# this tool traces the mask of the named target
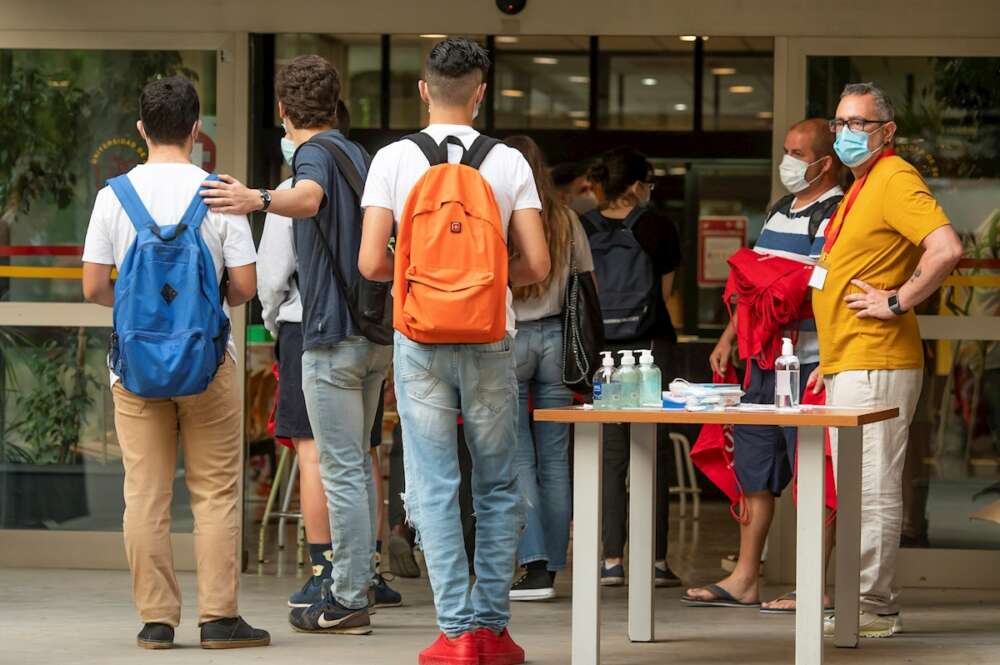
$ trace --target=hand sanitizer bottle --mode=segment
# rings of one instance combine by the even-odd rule
[[[619,351],[622,357],[617,374],[617,380],[620,384],[621,396],[620,408],[638,408],[640,405],[640,379],[639,372],[636,366],[634,352],[630,350]]]
[[[782,354],[775,362],[775,406],[779,409],[797,408],[799,406],[800,368],[799,359],[795,356],[791,338],[783,338],[782,349]]]
[[[640,381],[640,407],[662,408],[662,382],[661,371],[654,363],[653,355],[651,350],[641,350],[639,369]]]
[[[619,392],[619,386],[613,382],[615,372],[613,355],[611,351],[604,351],[602,365],[595,375],[593,381],[593,408],[603,410],[617,408],[615,402],[620,401],[616,398]]]

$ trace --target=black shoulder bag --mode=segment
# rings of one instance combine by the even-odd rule
[[[315,217],[314,222],[321,239],[321,244],[326,251],[331,262],[339,290],[347,305],[351,318],[366,338],[377,345],[392,345],[393,335],[391,282],[377,282],[368,280],[359,274],[356,285],[352,288],[340,271],[339,258],[339,233],[335,233],[338,241],[331,252],[329,240]],[[356,166],[344,150],[335,142],[324,138],[314,137],[308,141],[323,146],[334,159],[338,169],[347,181],[357,200],[359,208],[364,187],[364,183]],[[339,225],[339,219],[335,222]]]
[[[571,234],[569,274],[563,308],[563,352],[562,382],[572,391],[585,396],[593,392],[592,378],[599,365],[600,353],[604,344],[604,326],[601,308],[592,272],[581,273],[576,270],[575,255],[575,243]]]

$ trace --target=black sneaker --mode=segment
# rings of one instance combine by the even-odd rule
[[[610,567],[606,567],[605,563],[600,563],[600,586],[624,586],[626,580],[624,566],[620,564]]]
[[[146,623],[137,636],[137,645],[142,648],[147,649],[169,649],[173,647],[174,633],[173,627],[167,624],[159,623]]]
[[[664,588],[675,587],[679,587],[682,583],[679,577],[667,566],[663,569],[657,566],[655,568],[655,586]]]
[[[214,620],[200,625],[201,635],[200,639],[202,649],[224,649],[266,646],[270,644],[270,636],[267,631],[253,628],[241,617]]]
[[[388,584],[386,578],[383,574],[380,573],[375,575],[371,589],[370,602],[371,607],[397,607],[402,605],[402,597],[400,593],[392,589]]]
[[[327,590],[322,601],[306,608],[298,608],[292,609],[289,615],[289,622],[295,631],[307,633],[326,633],[360,635],[365,635],[371,633],[371,624],[368,607],[353,610],[343,606],[335,600],[331,592]]]
[[[509,594],[510,601],[537,601],[555,598],[554,576],[545,570],[538,570],[528,569],[513,584]]]
[[[322,574],[318,575],[314,574],[308,578],[300,590],[291,594],[288,600],[288,607],[292,608],[303,607],[307,607],[322,600],[324,582],[331,579],[328,575]]]

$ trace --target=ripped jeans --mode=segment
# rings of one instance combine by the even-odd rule
[[[513,342],[509,337],[494,344],[423,345],[395,333],[395,387],[405,451],[406,494],[404,499],[408,518],[422,546],[433,592],[438,624],[443,633],[453,638],[482,626],[500,632],[510,621],[509,591],[513,573],[512,563],[523,523],[523,503],[514,468],[518,393],[513,354]],[[472,463],[473,504],[476,516],[475,584],[471,587],[458,500],[460,476],[457,448],[457,417],[460,411]]]

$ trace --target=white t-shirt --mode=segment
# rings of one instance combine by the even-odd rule
[[[291,218],[270,212],[266,215],[264,227],[258,249],[257,272],[258,297],[262,305],[262,317],[265,327],[274,337],[278,338],[278,329],[281,322],[302,323],[302,304],[297,282],[295,278],[297,271],[297,257],[295,249],[293,222]],[[277,190],[289,189],[292,185],[292,179],[287,179],[278,186]]]
[[[162,227],[174,225],[179,222],[208,173],[193,164],[156,163],[138,165],[129,172],[128,176],[140,199],[153,219]],[[82,262],[113,265],[119,269],[136,236],[135,229],[111,188],[107,186],[98,192],[87,232]],[[216,213],[209,211],[201,227],[202,237],[213,259],[217,281],[221,281],[224,268],[245,266],[256,262],[256,254],[249,224],[245,216]],[[235,344],[231,334],[227,348],[233,359],[237,361]],[[224,311],[229,317],[229,306],[224,303]],[[119,379],[111,372],[112,384]]]
[[[392,210],[394,219],[398,224],[408,197],[413,187],[429,168],[428,161],[415,143],[404,139],[385,147],[376,154],[369,170],[361,205],[365,208],[373,206]],[[501,216],[505,237],[508,230],[510,218],[515,210],[530,209],[540,210],[541,206],[530,167],[521,152],[500,143],[491,150],[480,167],[481,175],[492,187]],[[448,136],[457,137],[467,149],[480,134],[474,127],[462,125],[433,124],[422,130],[439,143]],[[515,332],[515,315],[513,310],[511,292],[508,287],[506,329],[513,336]],[[449,161],[453,163],[460,161],[463,151],[457,146],[450,145],[448,149]]]
[[[530,322],[557,315],[562,312],[569,275],[569,258],[558,275],[554,275],[547,288],[539,297],[523,300],[514,300],[514,308],[517,321]],[[570,211],[573,246],[573,256],[576,272],[581,273],[589,272],[594,270],[593,258],[587,235],[575,212]]]

